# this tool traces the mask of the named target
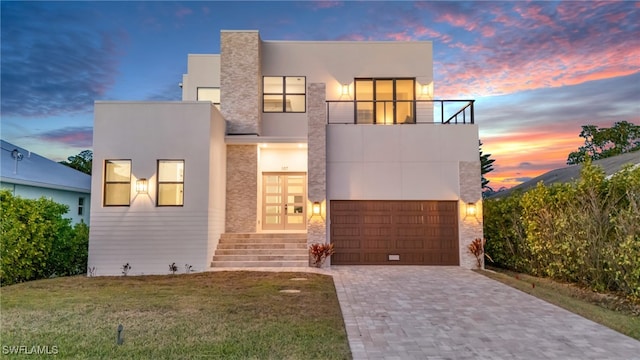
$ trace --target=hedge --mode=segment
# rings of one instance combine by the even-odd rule
[[[504,198],[486,200],[484,206],[484,229],[486,240],[485,251],[491,256],[497,266],[513,270],[579,284],[597,291],[615,291],[640,299],[640,167],[627,166],[611,177],[606,177],[604,171],[589,161],[583,165],[579,179],[571,183],[546,186],[540,182],[535,188],[524,193],[516,193]]]
[[[80,274],[86,272],[88,242],[88,226],[82,222],[72,227],[70,219],[62,218],[69,208],[65,205],[59,204],[45,198],[34,200],[14,196],[7,190],[1,190],[0,194],[1,214],[0,259],[0,284],[5,285],[54,276],[62,276]]]

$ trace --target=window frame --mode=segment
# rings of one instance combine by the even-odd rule
[[[184,182],[185,177],[186,161],[183,159],[157,159],[157,163],[156,170],[157,168],[156,185],[156,207],[184,207]],[[182,184],[182,193],[181,191],[182,198],[181,204],[160,204],[160,189],[163,184]],[[160,166],[161,162],[182,162],[182,181],[161,181],[160,170]]]
[[[416,102],[417,98],[416,89],[416,77],[363,77],[361,78],[354,78],[354,123],[359,125],[358,118],[358,102],[363,102],[361,103],[369,102],[373,104],[372,117],[372,123],[361,123],[364,124],[374,124],[372,125],[385,124],[376,122],[377,118],[377,102],[393,102],[393,125],[400,124],[417,124],[416,113],[417,109]],[[397,100],[397,81],[410,80],[413,82],[413,100]],[[412,101],[413,122],[398,122],[397,115],[397,108],[396,104],[399,102],[407,102]],[[377,100],[377,90],[376,81],[388,81],[392,80],[392,86],[393,100]],[[371,81],[372,91],[372,100],[358,100],[357,95],[357,85],[358,81]]]
[[[78,197],[78,209],[77,214],[78,216],[82,216],[84,215],[85,197]]]
[[[103,182],[103,207],[130,207],[131,203],[131,181],[132,159],[105,159],[104,163]],[[128,197],[127,196],[128,201],[127,204],[107,204],[107,184],[129,184]],[[129,177],[128,181],[107,181],[107,169],[108,163],[113,162],[123,162],[126,161],[129,163]]]
[[[306,76],[281,76],[263,76],[262,83],[262,88],[263,92],[262,97],[262,113],[306,113],[306,84],[307,86]],[[287,95],[294,96],[304,96],[304,109],[301,111],[287,111],[286,105]],[[265,111],[265,96],[282,96],[282,107],[281,111]],[[266,78],[282,78],[282,91],[277,93],[273,92],[264,92],[264,82]],[[300,93],[296,92],[292,92],[288,93],[286,83],[287,78],[304,78],[304,92]]]

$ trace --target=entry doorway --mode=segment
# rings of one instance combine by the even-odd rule
[[[262,184],[262,226],[263,230],[306,230],[306,173],[263,173]]]

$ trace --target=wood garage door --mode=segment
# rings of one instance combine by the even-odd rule
[[[333,265],[370,265],[389,264],[412,265],[459,265],[458,226],[458,216],[457,201],[354,201],[332,200],[330,204],[331,240],[335,248],[335,253],[330,260]]]

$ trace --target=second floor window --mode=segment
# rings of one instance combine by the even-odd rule
[[[220,109],[220,89],[211,87],[197,87],[197,101],[211,101],[216,108]]]
[[[131,190],[131,160],[105,160],[104,181],[104,206],[130,206]]]
[[[306,78],[299,76],[265,76],[263,79],[263,112],[294,112],[301,113],[306,112]]]
[[[415,114],[416,110],[415,105],[415,78],[357,78],[355,81],[355,95],[356,105],[355,107],[356,123],[361,124],[399,124],[416,123]]]
[[[158,160],[157,202],[157,206],[183,206],[184,193],[184,160]]]

